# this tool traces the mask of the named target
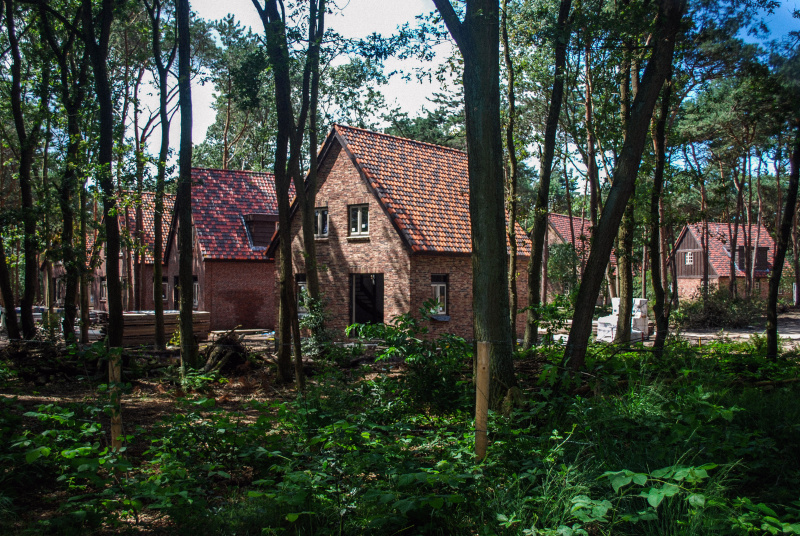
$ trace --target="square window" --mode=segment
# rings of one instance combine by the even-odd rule
[[[368,205],[355,205],[349,207],[349,232],[350,236],[369,236],[369,220]]]
[[[447,315],[447,298],[448,276],[447,274],[433,274],[431,278],[432,296],[433,300],[437,302],[435,306],[430,310],[431,314],[443,315]]]
[[[315,211],[314,229],[314,233],[315,237],[328,237],[328,208],[316,208]]]
[[[685,253],[685,265],[692,265],[694,264],[693,251],[689,251]]]

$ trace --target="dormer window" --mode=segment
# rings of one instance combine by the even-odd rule
[[[278,216],[275,214],[246,214],[242,216],[251,249],[257,249],[268,248],[277,227]]]

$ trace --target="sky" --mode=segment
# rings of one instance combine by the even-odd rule
[[[337,4],[342,10],[326,17],[326,25],[347,38],[365,37],[375,32],[390,36],[402,23],[414,21],[415,16],[429,13],[435,10],[432,0],[336,0]],[[263,35],[263,26],[251,0],[191,0],[191,9],[205,20],[220,20],[230,13],[245,26],[250,26],[255,33]],[[380,88],[386,99],[388,107],[400,106],[402,110],[416,116],[427,103],[426,98],[438,89],[438,84],[420,83],[415,80],[407,82],[396,76],[390,79],[389,85]],[[214,121],[215,114],[211,106],[213,99],[213,84],[201,85],[197,83],[192,86],[193,118],[193,140],[195,144],[203,141],[207,129]],[[387,72],[412,66],[411,62],[392,59],[386,62]],[[173,121],[173,139],[177,139],[179,131],[174,128],[178,121]]]

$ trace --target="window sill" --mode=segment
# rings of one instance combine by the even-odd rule
[[[314,238],[315,241],[320,242],[327,242],[329,238],[329,236],[327,235],[315,235]]]
[[[431,320],[441,322],[449,322],[450,320],[450,316],[445,314],[430,314],[429,317]]]
[[[370,236],[368,235],[355,235],[353,236],[349,236],[347,237],[347,241],[352,242],[369,242],[370,240]]]

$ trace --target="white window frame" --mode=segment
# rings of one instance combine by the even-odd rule
[[[352,205],[348,207],[348,224],[349,236],[354,237],[364,237],[369,236],[369,204],[361,204],[359,205]],[[353,220],[354,211],[356,214],[356,227],[354,231],[351,223]],[[366,213],[366,229],[363,229],[364,225],[363,217]]]
[[[685,254],[685,266],[689,266],[694,264],[694,252],[692,251],[687,251]]]
[[[193,281],[193,309],[197,309],[199,307],[199,303],[200,285],[199,281]]]
[[[305,299],[307,296],[308,289],[307,284],[307,280],[305,279],[300,280],[300,279],[296,277],[297,295],[297,305],[298,317],[302,317],[308,314],[309,311],[305,304]]]
[[[315,231],[314,236],[317,238],[324,238],[328,237],[329,227],[330,223],[329,216],[329,212],[327,207],[319,207],[315,209]],[[323,227],[323,221],[325,225]],[[323,230],[324,228],[324,232],[320,232]]]
[[[446,315],[447,311],[448,278],[446,274],[433,274],[431,283],[432,291],[432,297],[438,304],[431,309],[431,314]],[[434,282],[433,278],[437,276],[444,276],[445,281],[438,281]]]
[[[166,280],[162,280],[161,286],[162,296],[162,303],[166,303],[168,298],[169,292],[169,284],[168,279]]]
[[[100,279],[99,297],[99,301],[103,302],[107,301],[108,292],[107,283],[107,279],[104,277]]]

